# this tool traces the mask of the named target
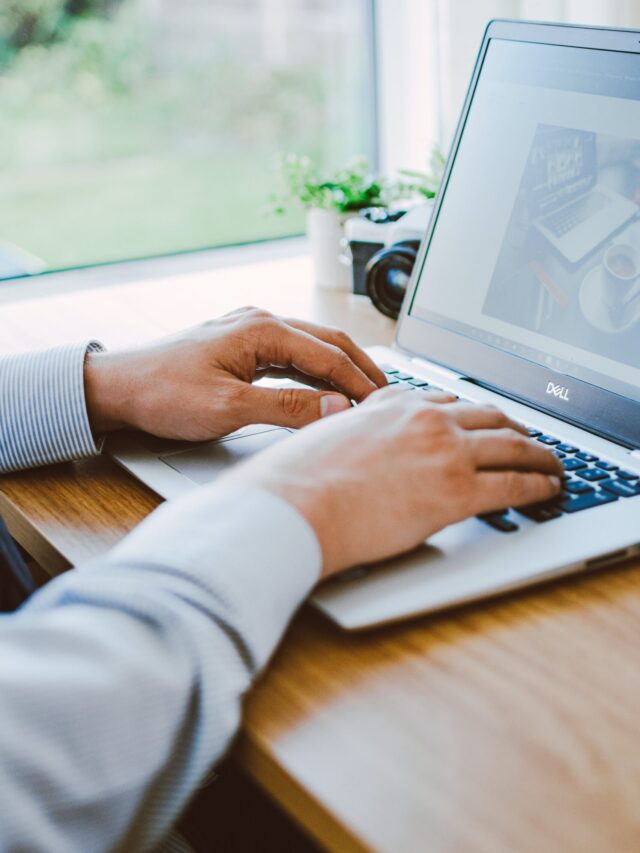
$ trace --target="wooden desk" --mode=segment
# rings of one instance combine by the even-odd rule
[[[339,851],[531,853],[638,853],[640,844],[640,563],[448,614],[357,636],[346,636],[307,608],[300,612],[268,672],[250,698],[235,756],[281,805],[329,849]],[[247,303],[342,325],[362,343],[390,342],[393,326],[363,300],[343,294],[319,293],[310,286],[310,268],[305,256],[94,289],[0,305],[0,348],[15,350],[93,335],[111,346],[151,337]],[[0,479],[0,507],[15,536],[52,573],[106,550],[157,505],[157,497],[105,459]]]

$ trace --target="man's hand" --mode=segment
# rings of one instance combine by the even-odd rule
[[[140,429],[162,437],[197,441],[220,437],[251,423],[265,423],[299,428],[324,416],[350,408],[350,399],[361,402],[373,391],[386,384],[384,375],[368,356],[341,331],[296,320],[279,318],[259,309],[245,308],[143,348],[129,351],[88,355],[85,370],[85,387],[90,421],[96,434],[120,428]],[[309,389],[259,387],[251,383],[265,376],[296,379],[314,387]]]
[[[373,394],[364,405],[306,429],[245,463],[226,476],[229,480],[251,483],[282,496],[302,512],[318,536],[324,559],[324,577],[353,565],[384,559],[412,548],[447,525],[473,515],[551,499],[559,490],[562,467],[550,451],[527,437],[523,428],[493,407],[468,404],[421,392],[399,392],[389,389]]]

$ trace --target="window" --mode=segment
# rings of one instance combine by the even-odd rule
[[[265,214],[270,197],[279,187],[278,158],[289,152],[309,154],[330,168],[361,152],[373,157],[375,147],[371,1],[367,0],[3,0],[0,10],[0,277],[155,255],[275,237],[302,231],[301,212],[293,210],[280,217]]]
[[[403,167],[424,169],[431,145],[438,144],[446,151],[451,142],[483,33],[488,21],[493,18],[508,18],[640,29],[640,4],[635,0],[377,0],[376,7],[379,44],[380,116],[382,167],[387,173]]]

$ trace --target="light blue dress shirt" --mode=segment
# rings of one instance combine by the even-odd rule
[[[322,553],[311,527],[288,503],[267,492],[235,486],[223,488],[211,485],[162,506],[109,554],[52,581],[15,614],[0,617],[0,850],[51,853],[171,849],[168,833],[182,809],[228,746],[239,726],[243,696],[270,657],[290,619],[319,577]],[[0,472],[97,453],[86,412],[82,374],[85,352],[100,345],[84,344],[23,356],[0,357]]]

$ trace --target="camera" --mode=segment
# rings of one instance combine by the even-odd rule
[[[368,295],[378,310],[390,317],[397,318],[418,252],[421,240],[426,231],[433,207],[433,202],[419,204],[409,209],[389,210],[382,208],[369,208],[359,215],[348,220],[345,225],[345,241],[348,246],[348,257],[352,268],[353,292],[357,294]]]

